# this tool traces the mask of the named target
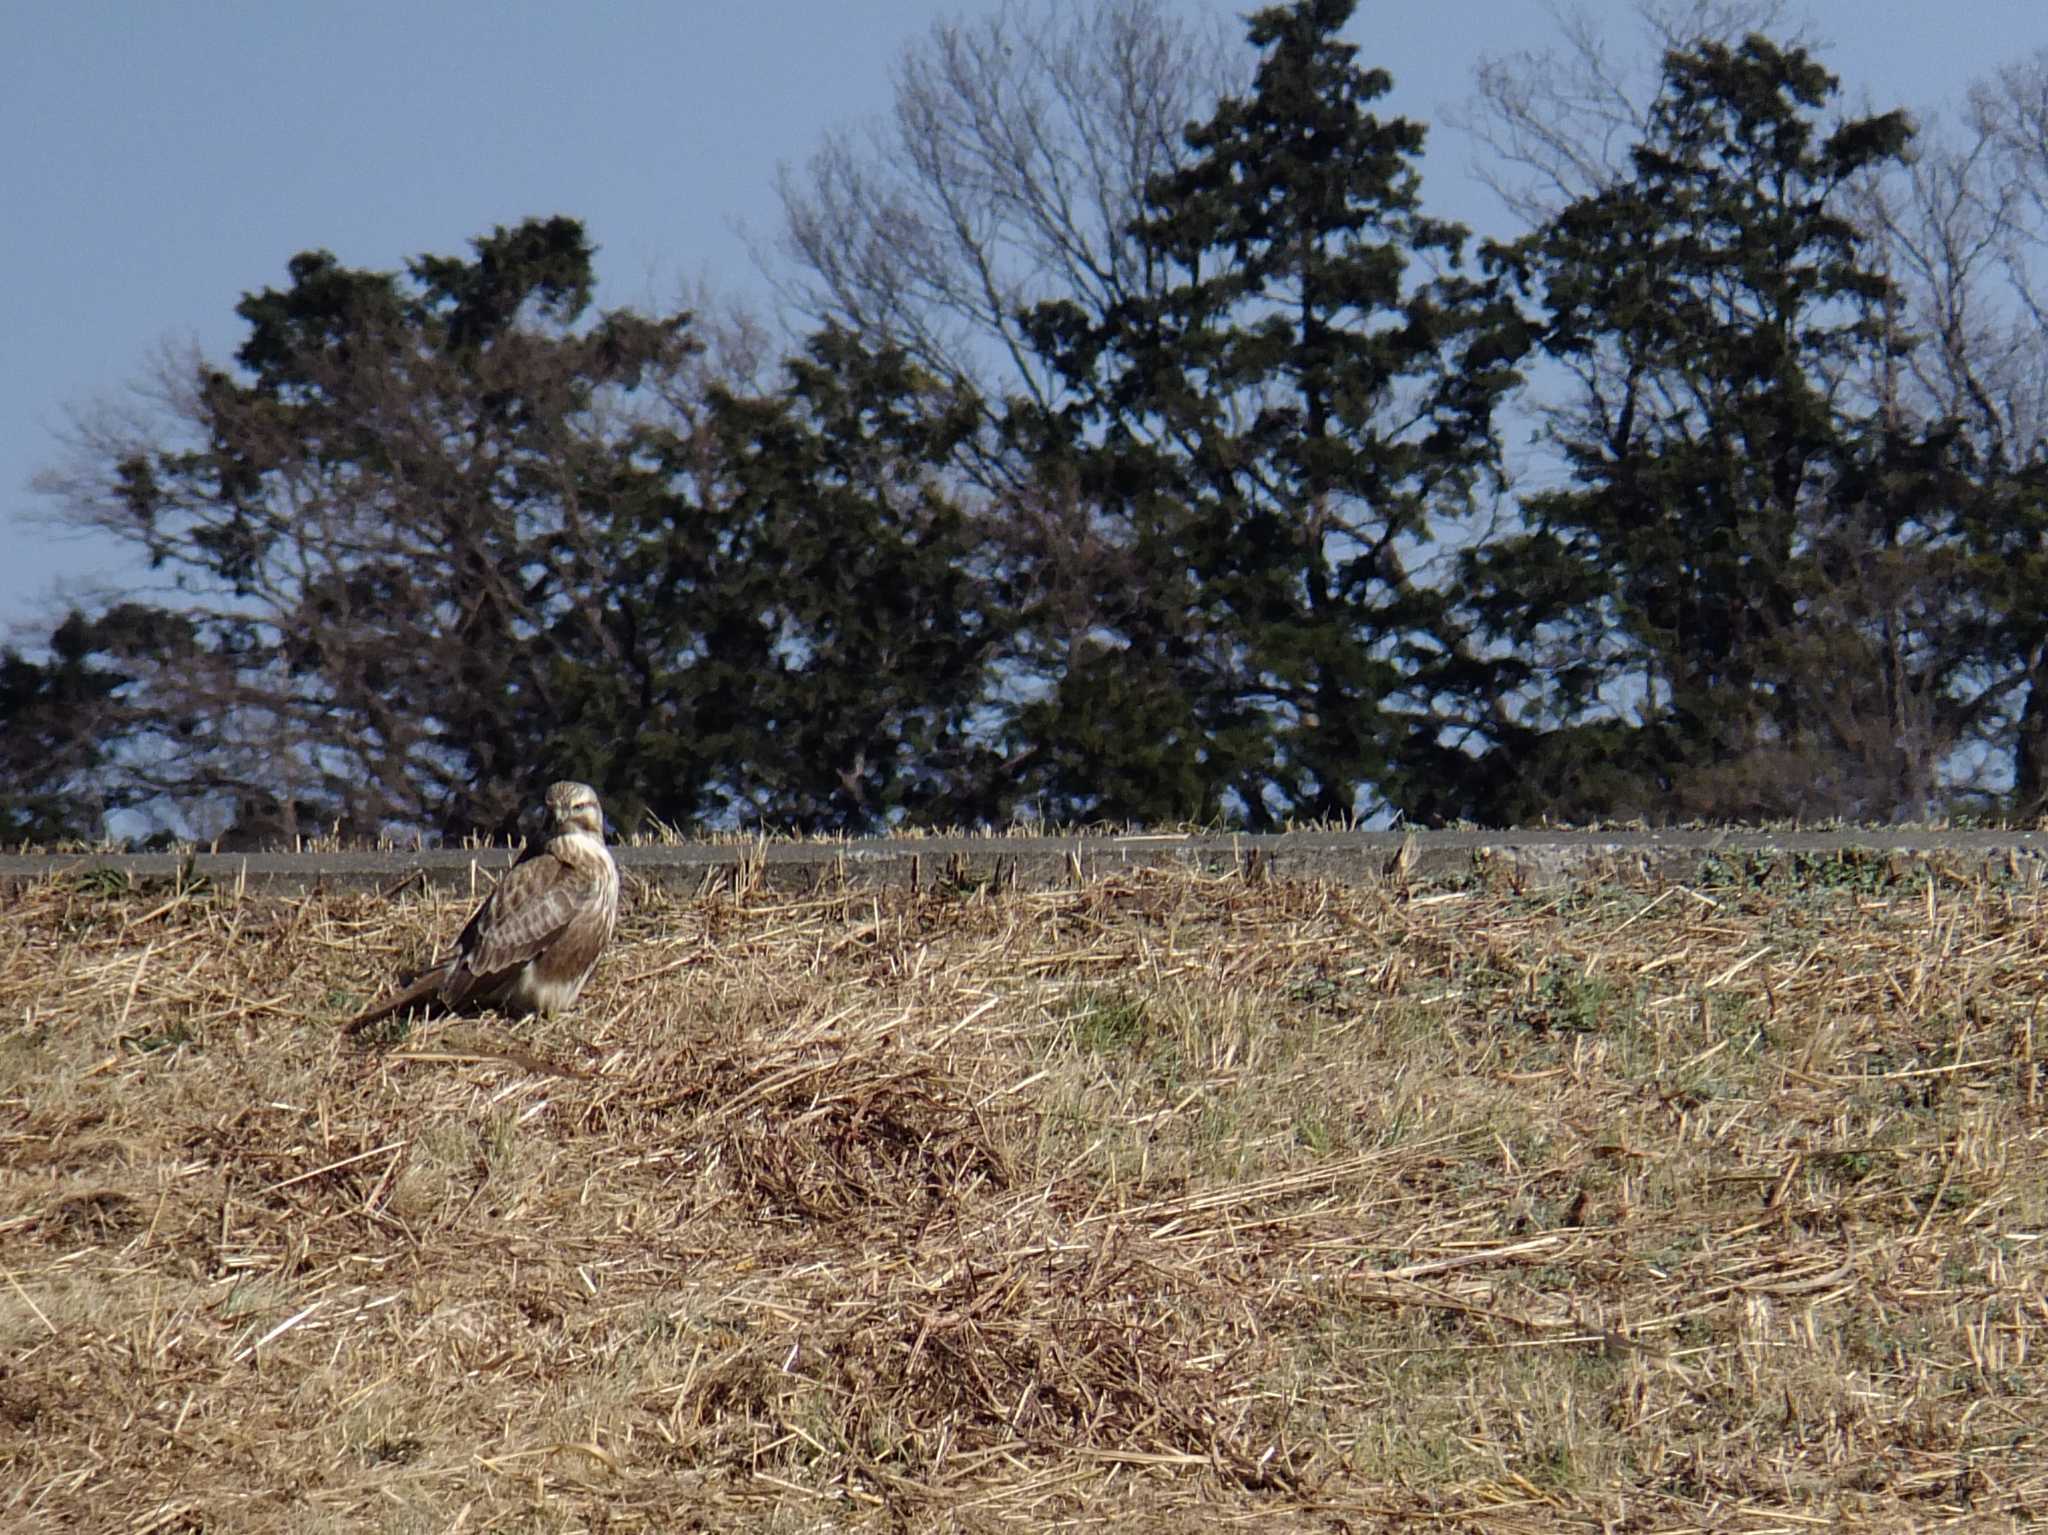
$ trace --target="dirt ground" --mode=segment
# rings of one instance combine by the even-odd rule
[[[437,893],[277,896],[101,875],[30,883],[6,897],[0,929],[0,1528],[135,1531],[1183,1530],[1784,1531],[2031,1527],[2048,1516],[2048,1159],[2036,1038],[2048,969],[2048,908],[2038,879],[1849,855],[1823,860],[1708,859],[1684,882],[1583,878],[1543,889],[1480,875],[1347,884],[1143,871],[1036,893],[954,882],[917,892],[632,891],[620,937],[573,1013],[544,1023],[449,1018],[362,1042],[338,1025],[460,927],[470,899]]]

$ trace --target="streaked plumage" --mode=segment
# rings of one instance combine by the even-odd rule
[[[602,811],[595,791],[583,783],[555,782],[546,792],[547,829],[496,886],[463,929],[453,952],[394,995],[350,1021],[351,1032],[409,1009],[479,1011],[488,1008],[515,1015],[552,1013],[573,1003],[614,929],[619,887],[616,865],[604,843]]]

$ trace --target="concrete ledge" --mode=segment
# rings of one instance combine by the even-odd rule
[[[1192,834],[946,837],[614,848],[622,870],[633,878],[671,889],[710,890],[738,885],[796,889],[843,884],[875,888],[981,887],[1051,888],[1131,869],[1171,867],[1245,876],[1365,881],[1399,874],[1431,879],[1492,869],[1535,884],[1554,883],[1582,873],[1613,873],[1660,879],[1699,879],[1713,860],[1826,862],[1863,857],[1927,860],[2038,879],[2048,855],[2048,833],[1870,829],[1841,831],[1546,831],[1295,832],[1275,835]],[[478,888],[515,857],[510,848],[459,850],[0,856],[0,888],[16,889],[25,881],[101,873],[143,882],[185,877],[285,893],[319,889],[375,889],[424,882],[446,889]]]

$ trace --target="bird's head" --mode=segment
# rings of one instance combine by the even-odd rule
[[[572,832],[590,835],[601,842],[604,834],[603,812],[595,790],[581,782],[561,781],[551,785],[546,792],[545,803],[549,836]]]

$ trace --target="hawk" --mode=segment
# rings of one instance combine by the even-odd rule
[[[619,889],[617,867],[603,840],[603,818],[598,796],[587,784],[565,781],[551,785],[544,796],[548,827],[542,839],[530,845],[482,904],[459,935],[454,950],[397,993],[350,1021],[351,1033],[405,1010],[497,1010],[511,1015],[548,1014],[573,1003],[614,929]]]

